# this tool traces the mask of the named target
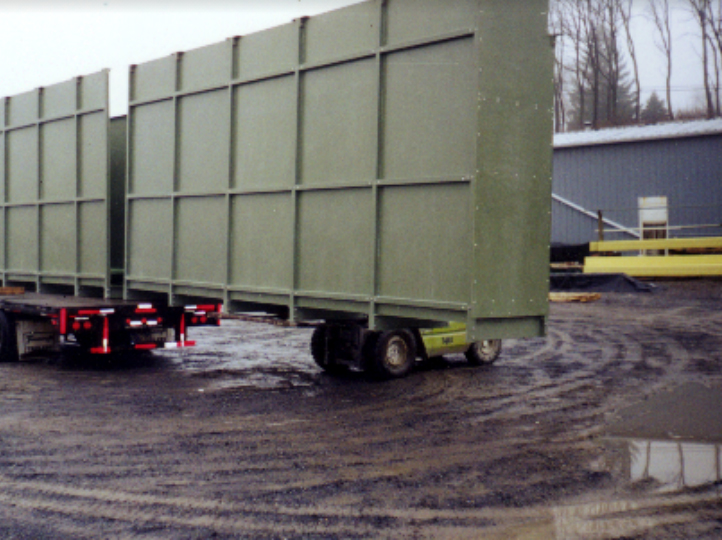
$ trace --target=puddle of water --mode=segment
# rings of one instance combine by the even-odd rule
[[[722,501],[722,386],[690,383],[650,396],[620,411],[608,427],[606,437],[599,442],[605,447],[605,468],[611,472],[617,487],[608,501],[590,501],[551,508],[555,532],[549,537],[558,540],[595,540],[642,535],[652,537],[667,526],[680,527],[694,537],[700,522],[696,509],[708,509]]]
[[[311,358],[309,348],[311,330],[275,326],[264,323],[252,322],[231,319],[225,320],[220,328],[197,328],[192,337],[198,342],[195,347],[175,353],[156,353],[166,355],[178,370],[191,377],[197,377],[199,386],[204,391],[223,390],[237,388],[277,389],[312,386],[320,371]]]
[[[631,482],[646,481],[653,481],[659,486],[658,491],[676,491],[688,488],[694,488],[722,481],[722,444],[708,444],[688,442],[631,440],[629,444],[630,465],[629,470]]]
[[[718,484],[722,484],[722,443],[707,443],[688,441],[629,439],[609,439],[605,444],[617,451],[613,453],[617,462],[613,468],[621,472],[623,476],[622,480],[633,485],[646,485],[651,492],[668,493]]]
[[[607,448],[610,457],[608,467],[615,472],[618,483],[632,487],[625,496],[605,501],[592,501],[550,508],[554,526],[553,534],[549,535],[550,540],[603,540],[641,535],[645,538],[655,538],[656,532],[671,524],[691,531],[695,529],[696,507],[704,508],[722,501],[722,443],[705,443],[673,440],[609,439],[602,442]]]
[[[624,479],[634,485],[646,485],[651,490],[658,493],[666,493],[722,483],[722,387],[691,383],[646,398],[620,412],[608,428],[609,438],[606,442],[615,448],[616,459],[621,460],[614,469],[623,471]]]

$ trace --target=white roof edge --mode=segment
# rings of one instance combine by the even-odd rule
[[[647,126],[633,126],[618,128],[612,128],[595,131],[584,131],[554,134],[554,148],[564,148],[634,142],[638,142],[722,134],[722,119],[714,119],[712,120],[704,120],[681,122],[672,122]]]

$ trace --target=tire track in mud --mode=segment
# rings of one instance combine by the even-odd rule
[[[501,535],[509,532],[495,523],[514,523],[516,527],[551,523],[555,538],[608,538],[637,533],[646,528],[663,526],[692,524],[698,520],[695,509],[714,508],[719,504],[719,496],[710,494],[658,496],[642,500],[626,500],[562,505],[549,508],[518,509],[514,508],[488,508],[464,510],[424,509],[353,509],[322,506],[303,508],[274,505],[258,505],[209,501],[178,497],[162,497],[107,490],[67,488],[40,482],[13,482],[0,477],[0,502],[21,509],[65,515],[72,517],[99,518],[116,522],[131,522],[137,526],[161,526],[197,530],[212,530],[216,533],[233,535],[250,533],[295,535],[351,538],[372,537],[407,538],[405,531],[412,530],[412,537],[435,538],[473,538],[483,526],[486,534],[493,534],[496,528]],[[90,536],[74,528],[75,537]],[[418,534],[426,526],[431,529],[427,534]],[[305,518],[301,524],[293,518]],[[665,512],[664,516],[655,515],[661,510]]]
[[[61,531],[89,523],[113,537],[150,535],[161,538],[216,533],[227,536],[309,538],[475,538],[480,531],[503,538],[509,527],[538,527],[564,538],[605,538],[593,531],[625,530],[629,534],[659,526],[693,527],[697,508],[710,504],[707,495],[637,498],[620,507],[589,504],[565,505],[560,501],[609,486],[610,476],[591,467],[601,452],[593,440],[603,431],[604,417],[632,395],[655,390],[697,375],[685,371],[696,358],[722,348],[719,332],[722,314],[676,307],[660,312],[603,306],[553,308],[549,339],[510,342],[494,368],[471,369],[457,357],[436,369],[424,369],[404,380],[378,384],[353,376],[338,380],[317,374],[305,350],[308,331],[269,330],[260,325],[243,326],[245,339],[285,339],[285,346],[251,354],[273,358],[297,354],[302,365],[297,371],[284,365],[278,377],[305,377],[306,384],[272,391],[243,387],[208,387],[207,382],[244,375],[246,368],[225,368],[237,352],[230,344],[232,336],[218,338],[219,361],[205,351],[186,369],[176,360],[102,388],[87,386],[98,374],[79,371],[51,375],[53,366],[30,366],[26,370],[0,368],[3,377],[28,376],[38,401],[8,400],[12,421],[3,421],[0,436],[0,506],[41,515]],[[694,333],[712,336],[702,346],[688,341]],[[28,430],[24,426],[37,415],[46,415]],[[667,519],[653,513],[661,508],[671,511]],[[81,394],[89,407],[71,403]]]

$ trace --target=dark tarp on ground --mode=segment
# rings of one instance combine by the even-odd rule
[[[590,252],[590,248],[589,243],[575,245],[556,243],[552,243],[550,250],[550,263],[559,263],[572,262],[583,263],[585,257],[589,256]]]
[[[563,273],[552,273],[550,277],[550,290],[554,292],[628,292],[632,293],[639,292],[652,292],[655,288],[654,284],[644,283],[625,274],[597,274]]]

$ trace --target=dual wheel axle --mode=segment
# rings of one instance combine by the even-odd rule
[[[429,359],[423,337],[418,330],[398,329],[380,332],[370,331],[359,326],[350,326],[330,324],[322,324],[314,330],[311,341],[311,350],[312,356],[317,365],[329,374],[340,374],[353,367],[366,371],[381,379],[388,379],[404,377],[414,368],[417,358]],[[471,365],[491,364],[497,359],[501,351],[501,340],[484,340],[467,345],[463,352]]]

